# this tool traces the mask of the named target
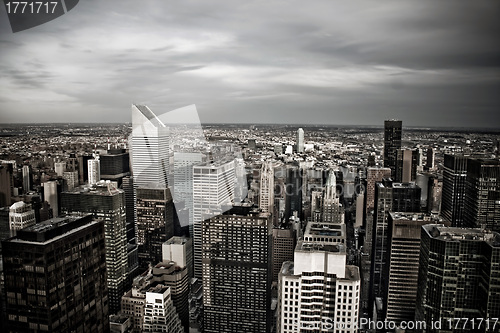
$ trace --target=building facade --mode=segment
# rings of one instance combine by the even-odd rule
[[[18,231],[17,236],[2,242],[3,259],[7,305],[8,332],[46,331],[51,332],[109,332],[108,305],[108,291],[106,281],[105,240],[105,227],[103,221],[94,221],[91,215],[86,215],[51,219]]]

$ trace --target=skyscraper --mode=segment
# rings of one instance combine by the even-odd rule
[[[360,280],[358,267],[346,265],[346,252],[344,245],[325,245],[318,243],[310,243],[299,241],[295,250],[294,262],[284,262],[279,275],[278,291],[277,328],[277,333],[320,332],[357,332],[359,313]]]
[[[385,120],[384,125],[384,167],[391,169],[391,176],[395,177],[396,173],[396,169],[397,151],[401,149],[402,129],[402,121],[398,120]]]
[[[13,195],[13,168],[12,164],[0,164],[0,207],[11,206],[11,198]]]
[[[24,194],[25,193],[28,193],[31,189],[32,185],[32,181],[31,168],[29,165],[24,165],[22,168],[23,189]]]
[[[100,181],[100,164],[99,155],[94,155],[94,159],[92,159],[88,160],[88,184],[93,185]]]
[[[304,151],[304,130],[301,128],[300,127],[297,131],[297,138],[296,142],[297,146],[297,152],[299,153],[303,153]]]
[[[336,179],[334,171],[330,169],[328,178],[323,192],[322,209],[322,221],[326,222],[342,224],[344,223],[344,208],[340,202],[340,198],[337,194],[336,189]]]
[[[271,317],[271,296],[270,292],[271,282],[271,244],[272,222],[270,213],[251,213],[247,215],[219,215],[203,221],[203,299],[204,311],[203,318],[204,332],[210,333],[257,332],[269,332]]]
[[[109,183],[99,183],[91,189],[85,188],[78,188],[71,192],[63,192],[61,200],[62,211],[66,213],[79,212],[92,213],[96,219],[104,220],[105,232],[107,279],[109,295],[109,310],[112,315],[120,309],[120,299],[125,290],[128,268],[126,229],[125,200],[124,192],[111,186]]]
[[[467,168],[468,158],[464,156],[445,154],[444,157],[443,180],[441,215],[455,227],[464,227],[464,217],[465,187],[467,176]]]
[[[265,161],[262,165],[260,177],[259,202],[259,206],[263,212],[273,213],[274,207],[274,172],[273,165],[271,161]]]
[[[143,188],[141,187],[136,190],[137,201],[136,205],[137,219],[136,227],[139,261],[141,269],[147,268],[148,263],[153,265],[161,261],[162,255],[162,244],[174,235],[173,206],[172,197],[168,188]]]
[[[44,193],[44,201],[48,202],[53,211],[53,216],[56,217],[58,216],[60,212],[59,201],[59,196],[60,192],[59,189],[60,187],[57,181],[53,180],[54,181],[50,181],[43,183]]]
[[[386,304],[386,319],[400,325],[402,321],[408,322],[414,320],[416,304],[419,265],[420,245],[421,229],[424,224],[435,223],[431,217],[415,213],[392,212],[389,214],[388,233],[389,264],[385,268],[389,270],[388,275],[388,290]]]
[[[498,233],[480,229],[447,227],[441,225],[429,224],[422,227],[417,295],[416,320],[424,320],[427,324],[427,332],[453,332],[458,318],[462,318],[459,332],[498,332],[498,324],[494,325],[497,319],[500,315],[500,237]],[[484,318],[484,323],[479,327],[469,321],[475,318]],[[430,324],[439,318],[443,327],[436,327]]]
[[[281,268],[283,262],[288,261],[293,261],[293,257],[296,241],[296,234],[293,229],[291,224],[283,224],[278,227],[273,228],[272,241],[272,256],[271,260],[272,264],[272,281],[277,283],[278,279],[278,275]]]
[[[13,332],[41,331],[56,332],[109,332],[108,305],[108,292],[106,284],[106,275],[104,222],[93,220],[91,215],[86,215],[51,219],[18,231],[17,236],[2,242],[3,259],[7,305],[8,331]]]
[[[399,149],[397,151],[395,177],[394,179],[399,182],[406,183],[416,180],[417,172],[417,168],[419,164],[419,159],[420,153],[418,149],[411,150],[409,149]]]
[[[233,160],[228,162],[209,162],[193,166],[193,227],[190,226],[190,234],[193,239],[194,277],[202,279],[202,221],[213,216],[221,213],[231,207],[234,200],[234,189],[236,180],[235,169],[235,162]]]
[[[133,173],[134,186],[139,187],[148,186],[152,183],[157,184],[161,187],[167,187],[168,184],[167,177],[169,170],[169,136],[168,129],[165,125],[147,106],[139,105],[132,105],[132,133],[128,143],[131,145],[130,156]]]
[[[467,166],[467,174],[465,190],[464,213],[464,224],[468,227],[480,227],[495,231],[500,232],[500,160],[470,159]]]

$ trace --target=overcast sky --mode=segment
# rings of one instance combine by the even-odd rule
[[[0,123],[21,122],[130,122],[131,116],[130,103],[143,103],[159,114],[185,105],[196,104],[202,122],[382,125],[385,118],[400,118],[405,126],[427,126],[500,127],[500,1],[420,1],[258,1],[82,0],[72,11],[48,23],[22,32],[12,34],[4,7],[0,8]]]

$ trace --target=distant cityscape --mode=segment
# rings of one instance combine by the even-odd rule
[[[184,332],[213,333],[258,332],[273,333],[332,332],[500,332],[500,206],[500,130],[487,129],[407,127],[401,119],[380,120],[380,126],[354,126],[278,124],[199,124],[195,105],[182,110],[193,122],[174,123],[175,111],[161,114],[145,105],[132,104],[130,124],[0,124],[0,142],[1,332]]]

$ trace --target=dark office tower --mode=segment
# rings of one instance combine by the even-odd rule
[[[384,292],[387,286],[387,281],[384,270],[388,261],[388,244],[387,233],[388,235],[387,217],[392,210],[393,202],[392,184],[390,182],[376,183],[375,200],[375,211],[373,224],[372,239],[370,279],[369,292],[369,311],[372,312],[371,308],[378,299],[384,300]]]
[[[116,149],[112,150],[108,150],[106,154],[100,155],[100,178],[106,180],[116,181],[120,187],[123,179],[123,178],[130,175],[130,168],[129,153],[124,149]]]
[[[127,233],[127,242],[131,244],[136,244],[135,223],[135,206],[134,191],[133,180],[131,176],[123,177],[122,188],[125,194],[126,211]]]
[[[203,274],[203,298],[204,312],[203,316],[204,332],[208,333],[259,332],[269,332],[271,316],[270,306],[271,302],[271,271],[270,267],[272,223],[271,214],[267,213],[257,213],[246,215],[222,215],[216,216],[202,222],[203,232],[202,264]]]
[[[465,227],[464,220],[465,185],[466,183],[468,158],[463,156],[444,154],[443,182],[441,212],[441,216],[448,221],[455,227]]]
[[[398,120],[386,120],[384,123],[384,167],[387,167],[391,169],[391,174],[394,178],[396,174],[396,170],[397,150],[401,149],[402,129],[402,121]]]
[[[0,164],[0,207],[11,206],[11,198],[13,195],[13,183],[14,185],[13,176],[13,168],[12,164]]]
[[[427,149],[426,158],[427,156],[426,163],[426,168],[427,170],[431,170],[434,169],[434,165],[435,153],[434,149],[432,147],[428,147]]]
[[[480,227],[495,231],[500,232],[500,160],[470,159],[467,166],[467,172],[464,208],[464,223],[466,227]]]
[[[389,241],[388,248],[390,252],[388,270],[388,289],[386,305],[386,320],[393,321],[399,326],[402,321],[410,321],[414,320],[416,303],[420,247],[421,227],[426,224],[435,223],[430,217],[423,214],[395,212],[390,212],[389,217],[388,229],[389,235],[388,237]]]
[[[103,222],[93,220],[91,214],[52,219],[18,231],[17,236],[2,242],[3,259],[7,304],[8,332],[109,332],[108,305],[108,290],[106,284],[105,238],[105,227]]]
[[[301,217],[302,207],[302,174],[303,170],[296,166],[286,168],[287,173],[286,182],[286,192],[285,217],[287,221],[293,215],[295,211],[298,212],[298,216]]]
[[[393,204],[392,211],[399,212],[420,212],[420,208],[421,188],[414,183],[392,183],[393,200]]]
[[[92,213],[95,218],[103,220],[105,227],[106,262],[109,297],[109,310],[112,315],[120,309],[120,299],[124,292],[128,269],[127,250],[125,208],[125,196],[123,191],[112,187],[108,184],[101,186],[97,185],[91,189],[80,187],[71,192],[63,192],[61,201],[62,211],[65,213],[77,212]]]
[[[88,161],[94,158],[90,155],[82,155],[78,157],[78,164],[79,178],[79,183],[82,184],[87,183],[88,179]]]
[[[375,301],[385,304],[388,278],[388,273],[387,269],[389,262],[388,220],[390,212],[420,212],[420,188],[413,183],[393,183],[389,178],[376,185],[374,220],[372,234],[372,250],[370,280],[370,301],[369,306],[373,305]],[[385,312],[382,308],[381,314]],[[376,301],[379,297],[380,302]]]
[[[443,225],[429,224],[422,227],[420,252],[417,303],[415,319],[425,321],[427,325],[427,332],[498,332],[498,325],[495,321],[500,315],[500,235],[495,232],[487,231],[483,229],[444,227]],[[449,329],[450,321],[455,328],[457,318],[461,318],[462,325],[456,330]],[[442,325],[441,329],[433,329],[431,323],[440,319]],[[483,325],[478,326],[477,318],[483,318]],[[474,317],[476,321],[472,327],[472,321]],[[464,321],[468,321],[464,328]]]
[[[282,224],[277,228],[273,228],[272,241],[272,281],[277,283],[278,279],[278,275],[281,268],[283,262],[288,261],[293,261],[293,258],[296,240],[295,232],[293,229],[291,224]]]
[[[173,214],[174,207],[169,188],[154,188],[136,188],[137,199],[136,203],[137,221],[136,227],[137,229],[137,241],[138,247],[139,265],[141,269],[146,269],[149,263],[153,265],[161,261],[162,257],[162,244],[174,235]]]

